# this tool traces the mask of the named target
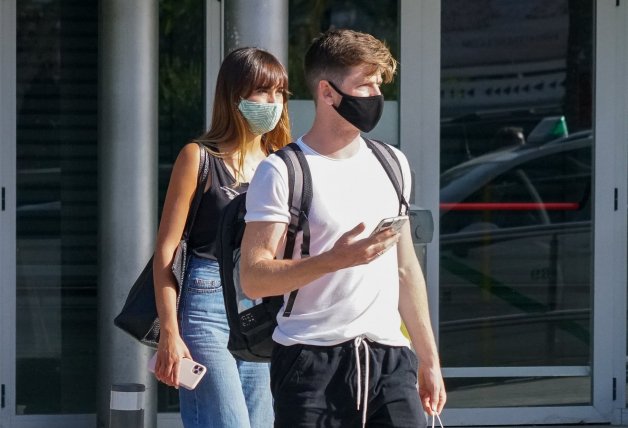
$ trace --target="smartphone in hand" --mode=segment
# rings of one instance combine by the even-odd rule
[[[179,385],[189,390],[193,390],[198,384],[207,371],[206,367],[199,363],[187,358],[183,358],[180,362],[179,367]],[[157,355],[157,353],[155,353],[148,363],[148,370],[154,373]]]
[[[404,224],[408,221],[409,217],[406,215],[397,216],[393,217],[385,218],[379,223],[371,234],[371,236],[385,229],[392,229],[396,232],[399,232]]]

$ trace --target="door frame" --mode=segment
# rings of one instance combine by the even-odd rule
[[[595,85],[594,104],[595,118],[594,171],[595,196],[593,247],[593,291],[592,392],[592,405],[582,406],[509,407],[499,408],[447,408],[442,415],[447,426],[588,423],[625,423],[627,419],[625,390],[626,382],[626,230],[627,158],[628,126],[623,123],[628,112],[628,55],[624,49],[628,44],[628,1],[595,1]],[[401,146],[415,172],[415,189],[417,203],[435,213],[439,213],[440,117],[440,69],[441,1],[425,2],[400,0],[401,59],[400,124]],[[533,371],[553,375],[587,375],[589,367],[562,367],[557,371],[547,368],[515,368],[511,371],[499,368],[467,368],[443,369],[445,376],[520,375]],[[431,319],[434,327],[439,326],[439,236],[436,232],[433,241],[427,245],[426,272]],[[404,70],[413,70],[412,78],[404,80]],[[618,210],[614,210],[615,188],[618,195]],[[435,227],[438,231],[439,217],[434,214]],[[617,94],[617,88],[624,88],[623,96]]]
[[[611,424],[624,424],[628,422],[628,412],[626,408],[627,326],[627,290],[628,276],[626,263],[627,259],[628,217],[628,126],[625,119],[628,114],[628,54],[626,50],[628,43],[628,1],[617,0],[613,2],[598,1],[596,9],[596,56],[595,141],[595,195],[596,201],[594,215],[595,220],[594,237],[595,252],[594,263],[595,298],[594,307],[595,319],[593,360],[603,362],[594,366],[594,375],[602,379],[594,385],[601,390],[594,390],[594,406],[609,413]]]
[[[0,122],[0,186],[3,193],[0,209],[0,270],[3,274],[0,286],[0,382],[3,388],[0,406],[0,421],[6,421],[10,427],[15,414],[15,367],[16,353],[15,349],[16,281],[16,216],[15,212],[16,202],[15,196],[16,182],[16,37],[16,0],[0,0],[0,62]],[[4,422],[0,422],[0,426],[5,427]]]

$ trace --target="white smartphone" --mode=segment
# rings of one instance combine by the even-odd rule
[[[393,217],[385,218],[379,223],[371,234],[371,236],[385,229],[392,229],[396,232],[398,232],[409,218],[407,215],[397,216]]]
[[[180,362],[179,367],[179,385],[189,390],[193,390],[198,384],[207,371],[205,366],[192,360],[184,357]],[[154,373],[157,355],[157,353],[155,353],[148,363],[148,370]]]

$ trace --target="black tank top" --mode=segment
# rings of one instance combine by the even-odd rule
[[[218,227],[221,213],[223,209],[234,197],[248,189],[248,183],[242,183],[238,186],[235,186],[235,180],[226,167],[223,160],[209,154],[211,184],[209,189],[204,193],[200,203],[194,224],[190,234],[188,245],[194,255],[205,258],[216,260]]]

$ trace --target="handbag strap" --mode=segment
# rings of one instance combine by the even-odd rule
[[[195,191],[194,198],[190,206],[190,210],[189,210],[184,231],[181,239],[187,242],[197,214],[198,210],[206,185],[208,179],[210,162],[208,153],[204,146],[199,141],[200,156],[199,167],[196,190]]]

